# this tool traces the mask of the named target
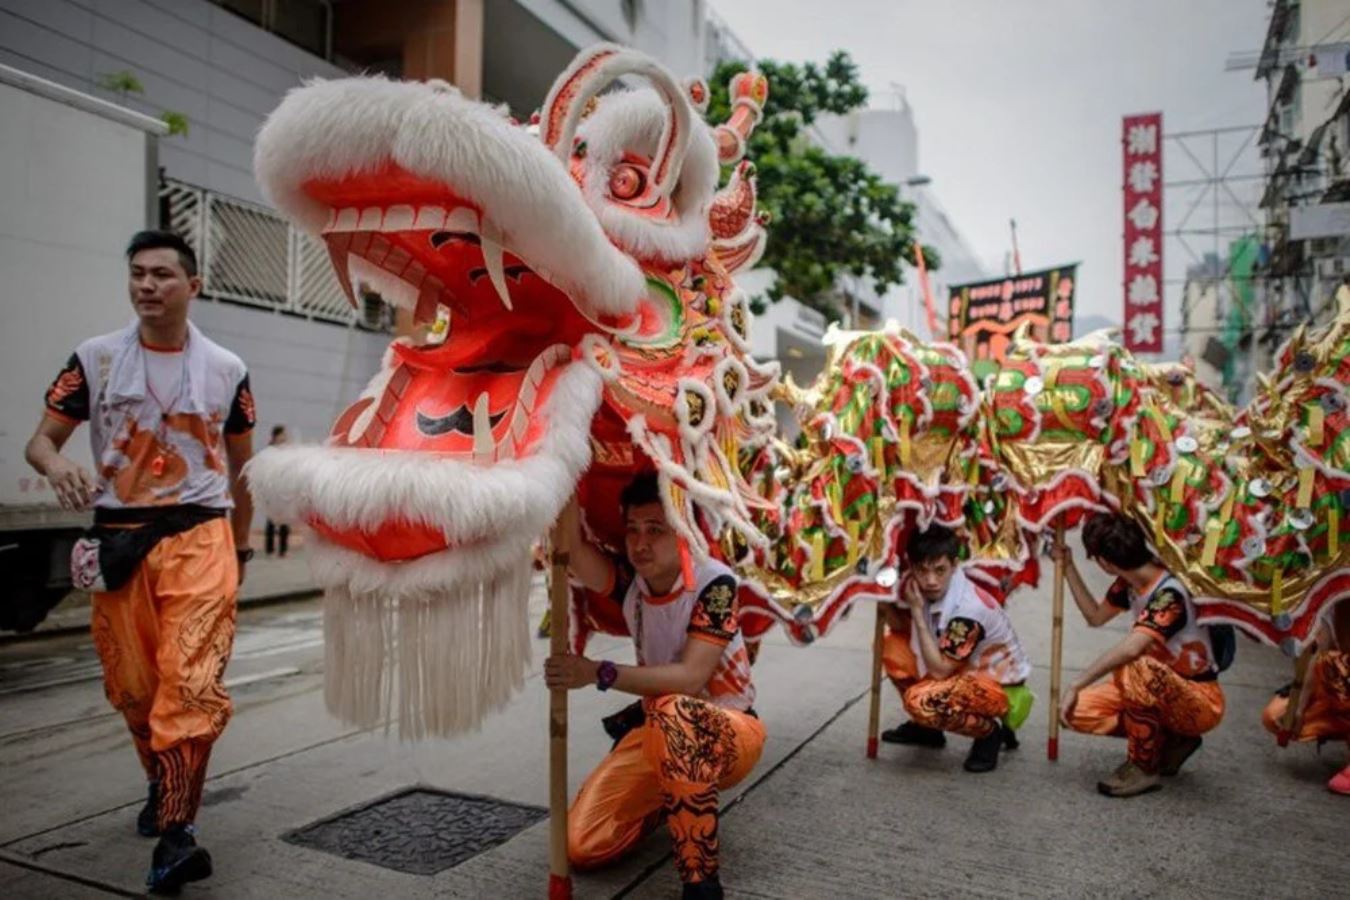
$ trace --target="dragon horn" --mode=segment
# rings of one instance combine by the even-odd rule
[[[732,111],[726,123],[716,126],[715,135],[719,160],[724,165],[729,165],[741,159],[744,155],[748,139],[763,115],[763,106],[767,99],[769,86],[766,76],[757,72],[740,72],[731,79],[729,89]]]
[[[649,193],[653,205],[661,198],[669,198],[678,180],[691,135],[693,112],[687,92],[652,57],[615,44],[599,44],[582,52],[553,84],[542,108],[539,131],[542,140],[566,166],[579,151],[573,146],[577,128],[592,100],[614,81],[626,75],[637,75],[650,81],[667,106],[667,119],[650,168]]]

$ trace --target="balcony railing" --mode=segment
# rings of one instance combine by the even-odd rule
[[[203,280],[203,296],[317,320],[384,331],[391,326],[390,309],[374,298],[359,311],[353,309],[333,273],[325,244],[294,228],[273,210],[166,177],[160,184],[161,226],[181,234],[196,251]]]

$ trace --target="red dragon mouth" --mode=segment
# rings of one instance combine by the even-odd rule
[[[420,342],[398,343],[382,395],[368,394],[337,420],[332,437],[340,445],[429,451],[470,458],[481,465],[525,456],[536,446],[547,426],[538,414],[585,334],[614,330],[620,323],[584,313],[576,302],[527,261],[502,245],[501,233],[477,205],[453,193],[446,185],[387,168],[334,181],[312,181],[305,186],[306,193],[332,210],[322,233],[341,284],[354,305],[371,294],[408,313],[425,336]],[[413,408],[415,414],[388,419],[379,413],[387,400]]]

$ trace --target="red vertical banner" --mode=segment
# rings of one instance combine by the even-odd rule
[[[1124,345],[1131,352],[1157,353],[1162,351],[1164,330],[1162,120],[1161,112],[1124,117],[1122,126],[1124,243]]]

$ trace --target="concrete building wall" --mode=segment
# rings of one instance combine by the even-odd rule
[[[166,110],[181,113],[189,120],[189,134],[161,140],[160,161],[167,175],[235,197],[262,202],[251,172],[252,140],[258,128],[286,91],[307,77],[343,75],[340,69],[206,0],[0,0],[0,62],[157,117]],[[119,95],[99,87],[100,75],[130,71],[144,85],[144,94]]]

